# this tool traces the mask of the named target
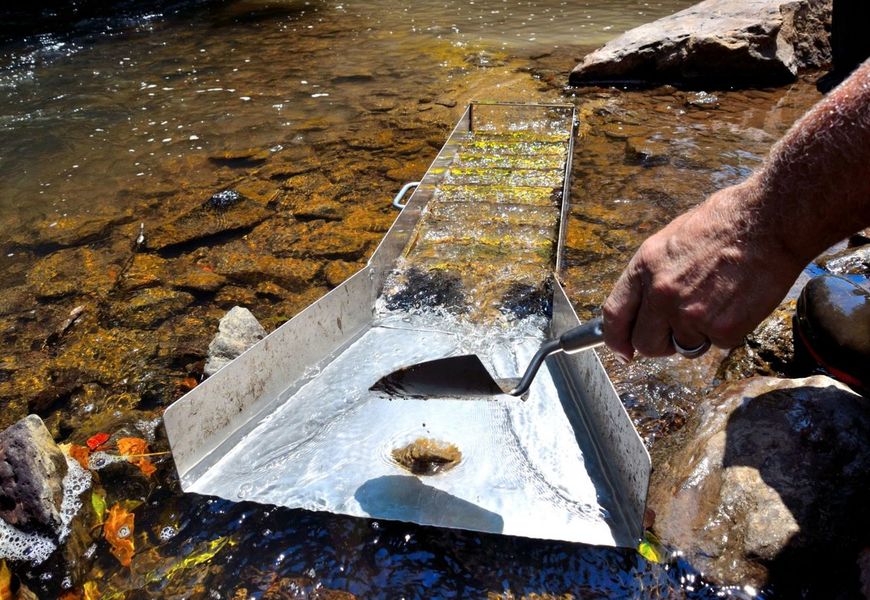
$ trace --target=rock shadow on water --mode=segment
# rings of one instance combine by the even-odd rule
[[[504,522],[501,516],[451,494],[425,484],[416,477],[409,475],[388,475],[368,480],[356,490],[354,497],[364,511],[380,518],[470,530],[499,533],[503,530]]]

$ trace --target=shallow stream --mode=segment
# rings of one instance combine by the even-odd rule
[[[58,441],[82,444],[96,433],[123,431],[154,420],[169,404],[197,383],[217,320],[234,304],[246,305],[271,330],[361,267],[395,217],[389,199],[405,181],[419,180],[469,100],[575,102],[582,123],[573,158],[572,203],[562,279],[582,319],[595,313],[623,265],[646,236],[717,188],[738,181],[759,164],[769,146],[819,95],[807,81],[772,90],[694,92],[665,88],[643,91],[565,89],[568,71],[585,52],[622,31],[689,5],[690,1],[620,2],[262,2],[246,1],[179,4],[170,12],[89,21],[8,44],[0,50],[0,335],[0,428],[31,412],[41,415]],[[71,569],[79,582],[94,581],[105,597],[150,598],[378,598],[566,598],[745,597],[748,591],[707,587],[679,557],[658,565],[633,552],[444,530],[181,495],[171,461],[163,457],[151,479],[102,476],[109,500],[142,499],[135,511],[135,553],[131,567],[121,567],[102,539],[75,566],[38,574],[31,587],[51,598]],[[714,383],[719,353],[692,364],[680,359],[643,360],[622,368],[604,351],[600,354],[656,461],[660,440],[683,424],[697,398]],[[158,427],[151,450],[166,450],[166,439]]]

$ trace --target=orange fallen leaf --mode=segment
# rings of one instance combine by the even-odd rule
[[[89,469],[89,462],[90,451],[87,447],[74,444],[69,444],[68,451],[69,456],[77,461],[81,465],[83,469]]]
[[[126,510],[116,503],[109,510],[103,528],[103,536],[109,543],[111,547],[111,552],[119,561],[122,566],[130,567],[134,550],[133,538],[134,526],[134,514]]]
[[[77,590],[71,590],[66,592],[59,597],[59,600],[83,600],[82,594]]]
[[[101,432],[94,435],[86,441],[86,445],[91,451],[95,450],[106,442],[110,438],[110,434]]]
[[[143,438],[126,437],[117,439],[117,445],[119,453],[124,456],[133,455],[144,454],[148,452],[147,443]]]
[[[126,456],[128,461],[136,465],[146,476],[150,477],[157,469],[150,460],[143,455],[148,454],[148,449],[146,441],[141,438],[130,438],[120,438],[117,442],[118,450],[121,455]]]
[[[11,573],[4,559],[0,563],[0,600],[13,600],[13,596],[11,588]]]
[[[204,264],[200,264],[199,267],[201,270],[212,273],[214,270],[211,266]]]
[[[178,384],[178,388],[183,391],[188,391],[194,388],[198,385],[198,381],[193,377],[188,377],[181,380]]]

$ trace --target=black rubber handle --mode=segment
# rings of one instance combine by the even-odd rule
[[[603,319],[599,317],[591,320],[562,334],[559,339],[561,350],[567,353],[574,353],[603,344]]]

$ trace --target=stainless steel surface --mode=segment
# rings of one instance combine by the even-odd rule
[[[580,352],[575,354],[560,353],[551,358],[561,376],[568,392],[559,396],[561,402],[573,404],[573,408],[566,406],[566,412],[579,419],[577,430],[581,424],[589,429],[588,441],[595,446],[592,463],[597,465],[603,470],[603,477],[597,480],[602,485],[608,485],[612,491],[609,500],[602,500],[602,507],[608,511],[613,522],[616,545],[631,546],[641,535],[651,464],[649,455],[596,353],[592,352]],[[554,290],[551,334],[575,327],[579,320],[563,288],[557,281]]]
[[[456,397],[470,397],[479,398],[483,396],[506,394],[513,396],[522,396],[529,390],[531,383],[548,356],[560,352],[572,353],[590,349],[603,343],[603,324],[601,318],[596,318],[562,333],[558,338],[544,341],[533,356],[521,377],[505,379],[495,379],[476,355],[452,356],[403,367],[383,377],[372,386],[372,390],[381,391],[391,396],[405,398]]]
[[[453,158],[458,140],[470,127],[470,107],[371,259],[367,267],[289,321],[167,409],[164,420],[184,491],[366,517],[402,520],[423,524],[603,545],[634,546],[640,534],[649,468],[648,456],[594,352],[550,357],[531,385],[528,401],[391,400],[368,389],[381,377],[401,366],[444,356],[469,353],[481,356],[487,369],[498,376],[511,375],[527,364],[545,337],[538,322],[527,320],[507,329],[471,324],[443,314],[387,312],[377,303],[385,280],[406,246],[423,209]],[[434,476],[416,477],[397,465],[391,452],[418,438],[431,438],[455,444],[462,456],[456,468]],[[580,324],[561,287],[555,282],[550,334],[554,335]],[[475,106],[475,122],[487,122],[486,105]],[[517,113],[534,114],[535,106],[518,106]]]
[[[404,208],[407,205],[401,203],[401,200],[410,189],[415,188],[420,185],[421,182],[417,181],[415,182],[409,182],[403,185],[402,187],[393,199],[392,206],[400,210]]]

